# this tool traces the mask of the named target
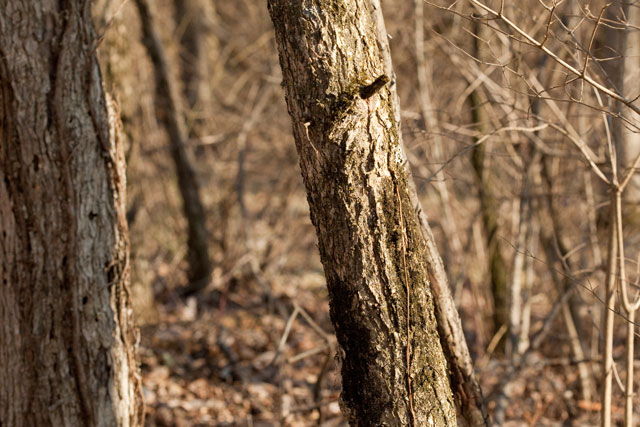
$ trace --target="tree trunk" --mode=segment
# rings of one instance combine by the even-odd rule
[[[412,207],[390,92],[368,0],[306,0],[269,0],[269,9],[275,28],[289,112],[292,118],[295,138],[313,222],[318,235],[320,253],[328,285],[332,320],[345,357],[342,367],[343,387],[342,397],[343,409],[352,425],[379,425],[456,426],[455,411],[444,358],[438,335],[429,285],[425,246],[418,219]]]
[[[184,291],[188,294],[196,292],[204,288],[208,285],[212,269],[212,263],[208,251],[208,233],[204,208],[200,197],[198,180],[186,146],[187,136],[184,127],[183,118],[177,101],[178,97],[172,79],[168,62],[154,24],[148,2],[144,0],[135,0],[140,16],[143,34],[143,41],[153,64],[156,82],[156,98],[158,106],[158,114],[167,129],[170,142],[170,149],[176,168],[178,184],[183,201],[183,208],[188,224],[188,254],[190,283]]]
[[[197,139],[202,136],[206,109],[210,103],[210,90],[207,78],[209,53],[207,49],[207,27],[206,20],[207,8],[202,0],[174,0],[175,19],[180,39],[180,72],[183,88],[183,92],[188,108],[187,114],[185,114],[188,139]]]
[[[603,376],[602,399],[603,405],[601,425],[605,427],[612,425],[611,417],[612,405],[612,381],[615,364],[613,357],[613,336],[615,329],[613,312],[616,308],[616,294],[620,289],[622,298],[620,304],[627,318],[634,319],[636,307],[627,300],[628,283],[637,283],[638,279],[637,274],[627,276],[626,267],[627,260],[634,260],[640,257],[638,252],[640,221],[640,176],[635,172],[623,193],[619,193],[619,187],[640,153],[640,121],[631,109],[615,101],[612,110],[613,116],[611,120],[611,138],[617,158],[612,161],[612,176],[613,188],[609,188],[612,203],[610,226],[621,233],[611,232],[607,271],[609,280],[606,295],[604,335],[604,356],[602,364]],[[640,32],[637,27],[640,14],[637,6],[618,0],[607,5],[605,17],[614,23],[605,27],[604,35],[606,52],[603,56],[615,58],[611,61],[605,61],[603,66],[609,80],[616,90],[629,99],[638,100],[637,82],[638,76]],[[634,325],[633,320],[627,322],[628,333],[626,342],[628,375],[625,392],[625,426],[633,426],[633,371]],[[628,122],[622,121],[623,116]]]
[[[91,22],[91,2],[79,0],[58,2],[6,1],[0,17],[0,249],[0,425],[8,427],[33,426],[135,426],[143,424],[143,407],[135,354],[135,339],[128,294],[128,240],[124,201],[125,193],[124,155],[118,136],[119,119],[103,93],[100,71],[95,54],[97,40]]]
[[[181,77],[184,85],[184,94],[190,109],[197,110],[202,108],[202,101],[206,94],[205,79],[207,70],[206,63],[204,20],[205,7],[200,0],[173,0],[177,26],[181,29],[180,36]]]
[[[433,297],[437,328],[447,364],[450,383],[459,417],[458,418],[459,425],[464,425],[463,420],[470,426],[476,427],[489,425],[489,420],[482,391],[475,377],[473,363],[467,345],[460,319],[451,290],[447,275],[425,212],[421,205],[408,161],[404,159],[408,176],[409,192],[413,208],[419,221],[423,238],[426,244],[426,261],[429,275],[430,287]],[[370,0],[372,7],[372,18],[376,24],[377,36],[384,65],[385,72],[391,79],[389,83],[395,119],[399,130],[400,145],[404,147],[401,127],[399,101],[395,85],[395,78],[388,40],[388,35],[384,21],[380,0]],[[417,7],[416,14],[422,24],[420,15],[421,7]]]
[[[488,270],[491,282],[491,290],[494,306],[493,320],[494,324],[494,333],[498,332],[502,327],[508,325],[508,284],[508,269],[507,264],[502,254],[501,244],[498,234],[498,221],[499,203],[495,179],[484,166],[485,160],[486,144],[480,144],[472,151],[471,160],[478,187],[481,216],[486,235],[489,260]],[[485,128],[487,119],[484,109],[482,98],[477,88],[469,96],[472,120],[480,134],[487,133]],[[475,27],[475,36],[473,42],[473,56],[480,59],[480,47],[478,38],[482,38],[485,26],[476,22]],[[501,348],[505,340],[501,340]],[[479,139],[475,138],[474,143]]]
[[[640,28],[640,5],[618,2],[613,2],[610,8],[610,18],[627,23],[625,28],[612,29],[605,28],[609,34],[612,52],[608,52],[608,56],[620,57],[617,66],[611,76],[618,89],[630,99],[637,99],[640,92],[638,88],[638,82],[640,78]],[[631,168],[635,159],[640,153],[640,120],[637,115],[628,108],[618,105],[616,112],[629,118],[632,124],[628,124],[618,119],[614,119],[613,130],[613,137],[617,145],[622,177]],[[625,214],[625,225],[629,224],[634,228],[633,234],[638,235],[637,230],[640,226],[640,174],[635,173],[624,193]]]

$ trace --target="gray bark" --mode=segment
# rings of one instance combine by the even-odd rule
[[[269,0],[268,5],[275,28],[287,102],[311,212],[311,218],[316,229],[329,292],[332,319],[345,359],[342,365],[343,388],[342,397],[343,409],[352,425],[383,425],[456,426],[455,412],[444,356],[438,335],[429,280],[425,243],[411,200],[393,104],[368,0]]]
[[[135,331],[131,317],[128,288],[129,270],[127,226],[125,216],[125,183],[123,147],[118,137],[118,118],[103,92],[101,75],[95,55],[96,37],[91,23],[90,2],[77,0],[58,3],[21,0],[3,3],[0,19],[0,278],[0,424],[8,427],[35,426],[142,426],[144,413],[135,353]]]

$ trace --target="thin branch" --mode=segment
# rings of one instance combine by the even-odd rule
[[[519,27],[504,15],[502,11],[498,12],[477,0],[468,0],[474,5],[487,12],[503,22],[514,31],[522,37],[531,45],[540,49],[555,61],[576,77],[585,81],[593,87],[604,93],[610,97],[622,103],[636,113],[640,115],[640,107],[633,104],[633,102],[627,99],[622,95],[604,86],[589,75],[582,72],[562,59],[554,52],[545,46]]]

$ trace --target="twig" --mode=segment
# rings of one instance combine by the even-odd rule
[[[500,133],[512,131],[529,132],[537,132],[551,126],[551,124],[546,123],[534,127],[530,127],[508,126],[496,129],[492,132],[481,137],[474,143],[464,148],[450,158],[439,168],[427,178],[425,179],[428,183],[434,178],[452,162],[458,157],[459,157],[485,142],[487,139]]]
[[[299,313],[298,307],[294,306],[294,310],[287,320],[285,327],[278,346],[272,359],[269,365],[274,365],[285,345],[291,330],[296,317]]]
[[[545,46],[519,27],[502,13],[504,11],[495,11],[488,6],[476,0],[468,0],[474,5],[487,12],[503,22],[514,31],[525,39],[531,45],[540,49],[555,61],[576,77],[584,80],[593,87],[614,99],[622,103],[636,113],[640,115],[640,107],[636,106],[633,102],[627,99],[622,95],[606,87],[587,74],[580,71],[562,59],[555,53]]]

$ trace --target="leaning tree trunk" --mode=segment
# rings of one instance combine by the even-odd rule
[[[186,145],[187,141],[187,135],[178,101],[178,96],[175,89],[165,52],[156,30],[149,4],[147,0],[135,0],[138,9],[141,21],[143,35],[143,42],[151,59],[154,70],[156,82],[156,99],[158,106],[159,117],[167,129],[171,154],[176,168],[179,189],[183,202],[183,210],[187,220],[188,230],[188,240],[189,284],[185,290],[185,294],[190,294],[202,290],[209,284],[212,268],[212,263],[208,250],[209,235],[206,226],[206,220],[205,211],[201,200],[197,176],[192,164]]]
[[[128,241],[124,202],[125,192],[124,157],[118,137],[118,118],[103,94],[100,71],[95,54],[97,40],[92,25],[89,1],[45,2],[21,0],[6,2],[0,15],[0,284],[0,425],[8,427],[33,426],[134,426],[144,424],[141,391],[135,356],[135,340],[128,295]]]
[[[368,0],[269,0],[269,9],[275,28],[289,112],[292,118],[295,138],[313,222],[316,229],[329,292],[332,320],[345,357],[342,367],[343,390],[342,397],[343,408],[352,425],[390,425],[443,426],[456,425],[454,406],[443,353],[438,336],[429,285],[424,240],[410,199],[396,122],[384,67]]]

